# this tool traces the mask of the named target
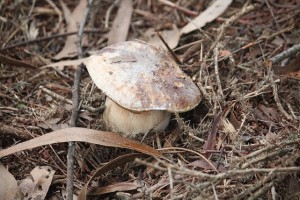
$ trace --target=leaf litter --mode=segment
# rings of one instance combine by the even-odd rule
[[[108,24],[109,34],[102,32],[83,33],[89,43],[84,44],[85,55],[103,48],[111,41],[141,39],[149,41],[159,31],[182,63],[181,69],[190,76],[198,86],[203,96],[203,101],[192,111],[178,115],[171,123],[165,133],[147,135],[142,142],[149,147],[140,144],[124,145],[124,138],[119,138],[116,143],[102,141],[107,137],[112,139],[110,134],[96,136],[101,140],[91,140],[87,133],[105,129],[101,118],[104,94],[93,85],[88,75],[84,72],[80,92],[82,98],[78,126],[94,130],[70,129],[59,129],[70,125],[70,111],[68,107],[72,102],[71,91],[74,72],[82,61],[77,59],[76,35],[51,38],[49,36],[61,33],[77,31],[83,15],[86,1],[73,2],[66,0],[53,3],[38,1],[34,4],[26,1],[19,2],[5,1],[0,3],[1,26],[0,26],[2,54],[0,73],[0,141],[1,153],[13,148],[13,154],[0,159],[18,181],[23,179],[37,166],[50,166],[56,171],[49,188],[45,187],[43,194],[47,193],[47,197],[52,197],[58,194],[63,196],[64,186],[66,174],[66,145],[57,141],[69,141],[78,138],[72,135],[77,132],[81,142],[77,143],[76,150],[74,195],[83,194],[80,198],[86,199],[88,194],[110,199],[118,196],[131,199],[145,199],[149,197],[158,199],[191,198],[207,199],[290,198],[299,195],[296,178],[299,171],[299,98],[299,52],[282,58],[277,62],[273,62],[282,53],[299,46],[299,22],[297,4],[293,1],[256,1],[255,5],[232,1],[198,1],[149,1],[142,3],[136,0],[129,1],[124,12],[120,10],[125,1],[119,1],[106,18],[107,11],[114,2],[104,1],[94,5],[86,29],[103,28]],[[25,32],[10,24],[11,19],[16,26],[23,27],[24,20],[19,18],[30,18],[26,23],[30,29],[32,41],[24,45],[28,38]],[[132,155],[131,149],[150,151],[155,158]],[[45,122],[54,130],[70,132],[64,136],[51,131]],[[33,138],[33,145],[17,146]],[[46,138],[45,143],[40,143],[39,137]],[[158,153],[156,148],[167,147]],[[51,66],[41,67],[52,61]],[[224,2],[223,6],[218,7],[214,6]],[[253,6],[250,12],[244,11]],[[40,37],[47,38],[36,42]],[[57,64],[54,58],[59,55]],[[41,148],[40,145],[52,143]],[[161,45],[161,41],[155,39],[157,43]],[[61,88],[70,88],[68,92]],[[108,143],[114,147],[105,147]],[[0,191],[6,190],[2,185]],[[13,44],[12,48],[4,48]],[[62,13],[65,19],[62,23]],[[37,148],[26,150],[34,146]]]

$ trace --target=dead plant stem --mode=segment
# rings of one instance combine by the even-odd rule
[[[215,174],[209,174],[198,171],[176,166],[171,164],[169,164],[161,160],[156,163],[155,164],[144,161],[140,159],[136,159],[136,162],[153,168],[159,170],[167,172],[169,166],[171,168],[173,173],[177,174],[181,174],[183,175],[199,177],[201,179],[209,181],[213,181],[213,182],[226,179],[228,178],[232,178],[244,176],[249,175],[254,175],[258,173],[269,173],[278,174],[289,173],[300,172],[300,168],[298,167],[290,167],[268,168],[252,168],[236,170],[231,170],[214,175]],[[165,164],[165,167],[161,166]]]
[[[222,91],[221,81],[219,76],[218,63],[218,55],[219,53],[218,48],[219,46],[218,43],[214,49],[214,62],[215,76],[218,88],[218,92],[220,99],[223,99],[224,98],[223,89]]]
[[[74,174],[75,152],[75,142],[69,142],[67,158],[67,175],[66,200],[73,200],[73,194]],[[79,92],[82,69],[85,66],[81,63],[78,67],[74,78],[74,84],[72,90],[72,98],[73,106],[71,118],[71,127],[76,127],[77,125],[77,120],[79,108]],[[78,32],[78,41],[77,45],[78,55],[79,59],[83,58],[82,41],[83,29],[86,23],[91,6],[93,2],[93,0],[89,0],[86,8],[84,13],[84,17],[80,25]]]
[[[285,59],[294,55],[298,52],[300,52],[300,43],[298,44],[297,44],[283,52],[271,58],[270,61],[274,64],[279,62]]]
[[[40,89],[44,92],[56,99],[60,100],[69,104],[71,105],[74,103],[69,99],[65,98],[65,97],[58,94],[42,86],[39,86]],[[82,108],[92,112],[98,112],[104,109],[104,107],[102,107],[96,108],[85,105],[81,105]]]
[[[17,43],[15,44],[9,45],[1,48],[1,51],[6,50],[7,50],[18,47],[32,44],[53,39],[62,37],[66,37],[72,35],[78,34],[77,30],[76,32],[70,32],[58,34],[42,37],[31,40],[26,41]],[[91,30],[84,30],[84,33],[94,33],[101,32],[99,33],[105,32],[105,31],[98,29],[93,29]]]
[[[294,119],[284,110],[284,109],[281,103],[278,95],[278,91],[277,86],[274,80],[273,76],[273,72],[270,72],[270,81],[273,89],[273,93],[274,99],[276,103],[278,110],[283,114],[285,118],[291,121],[292,120]]]

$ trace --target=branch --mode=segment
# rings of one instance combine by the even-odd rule
[[[73,198],[73,186],[74,168],[75,146],[75,142],[69,142],[67,158],[67,186],[66,188],[67,192],[66,199],[68,200],[72,200]],[[74,84],[72,90],[72,94],[73,108],[71,118],[71,127],[76,127],[79,107],[79,91],[81,75],[83,64],[81,63],[78,67],[76,73],[75,72]],[[93,0],[89,0],[88,3],[87,7],[85,11],[83,20],[80,25],[78,32],[78,44],[77,42],[78,55],[79,59],[83,58],[82,41],[83,29],[87,19]]]

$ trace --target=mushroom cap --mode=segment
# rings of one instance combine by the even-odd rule
[[[198,105],[201,100],[200,92],[198,88],[193,82],[191,78],[184,73],[166,51],[155,47],[145,42],[136,40],[114,44],[104,48],[88,58],[85,62],[88,71],[95,84],[99,88],[111,99],[121,106],[127,109],[136,111],[159,110],[166,110],[170,112],[184,112],[192,109]]]

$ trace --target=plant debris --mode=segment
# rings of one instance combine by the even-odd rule
[[[67,198],[89,199],[93,198],[108,199],[280,199],[299,198],[300,156],[300,75],[299,63],[300,25],[299,0],[215,1],[166,0],[152,1],[127,0],[95,1],[89,8],[87,0],[35,1],[16,1],[2,0],[0,4],[0,115],[0,180],[0,198],[12,199],[24,196],[20,191],[25,191],[21,180],[27,180],[27,198],[38,196],[42,199],[63,199],[69,189],[65,184],[71,181],[73,188]],[[182,71],[186,73],[201,91],[202,102],[190,112],[172,114],[172,120],[164,132],[147,134],[138,142],[105,131],[102,115],[106,95],[95,86],[85,68],[78,67],[88,57],[112,43],[137,39],[150,43],[158,48],[168,49],[159,38],[157,31],[169,47],[168,53],[176,58]],[[74,181],[67,177],[67,163],[68,141],[75,141]],[[79,82],[79,98],[77,127],[71,127],[74,93],[74,80]],[[83,72],[80,81],[73,77],[77,70]]]

